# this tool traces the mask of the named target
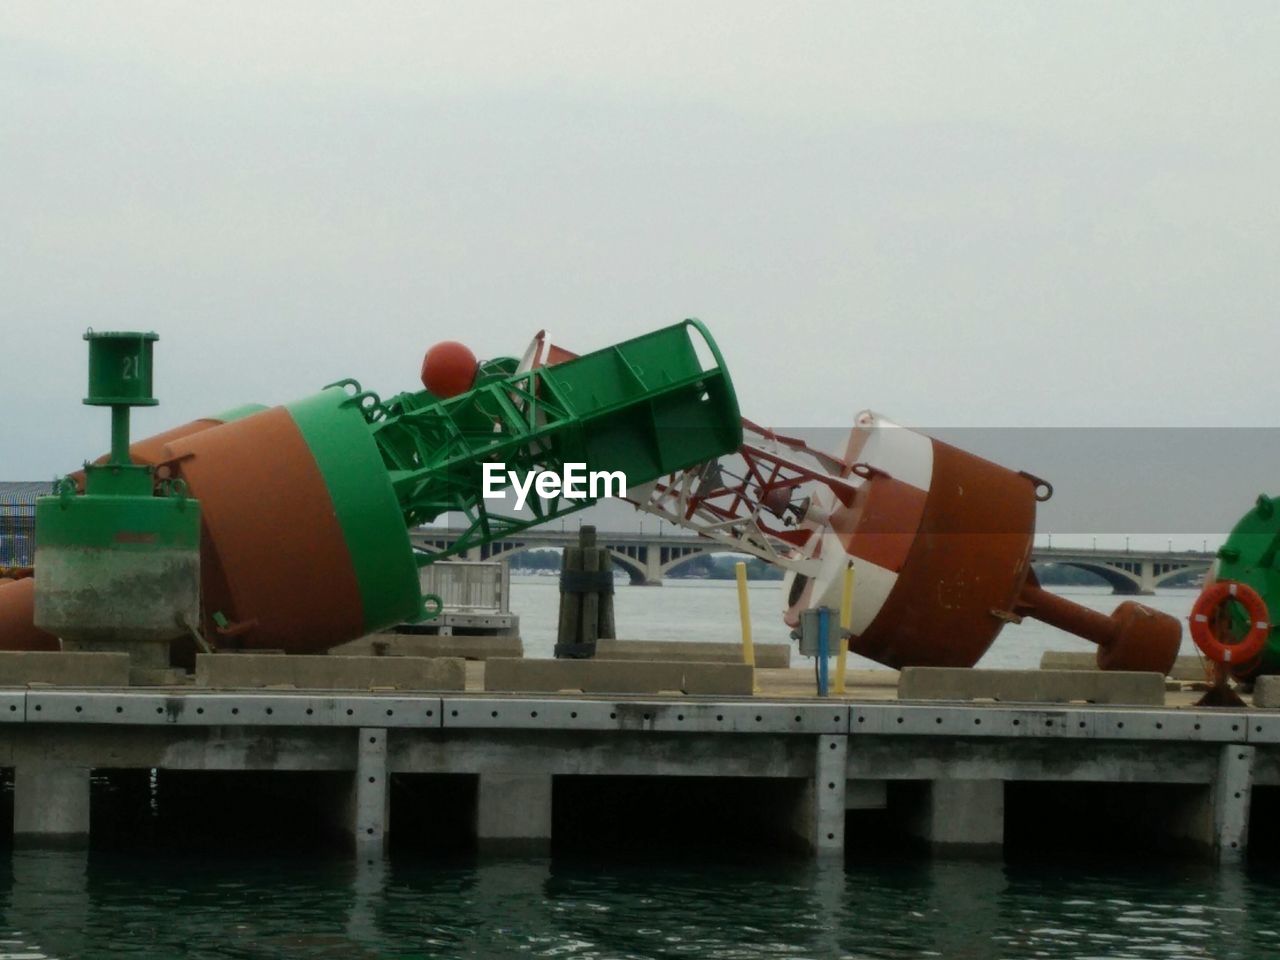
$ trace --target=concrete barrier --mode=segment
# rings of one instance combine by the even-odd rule
[[[130,659],[127,653],[93,653],[41,651],[1,651],[0,656],[0,686],[25,686],[29,684],[43,684],[73,686],[128,686],[130,681]]]
[[[659,661],[577,660],[523,660],[494,658],[485,665],[485,691],[554,692],[565,690],[587,693],[647,693],[680,692],[689,694],[752,695],[754,686],[754,670],[748,665],[737,663],[710,663]]]
[[[1072,670],[999,670],[927,667],[907,667],[901,671],[898,687],[899,700],[962,700],[991,699],[1000,701],[1049,702],[1087,701],[1095,703],[1141,705],[1163,705],[1165,690],[1164,677],[1158,673]]]
[[[382,633],[369,635],[328,650],[329,656],[402,656],[458,658],[483,661],[493,657],[518,658],[523,656],[522,639],[517,635],[499,636],[419,635],[411,634]]]
[[[737,643],[630,640],[597,640],[597,658],[604,660],[638,660],[742,663],[742,647]],[[755,666],[759,668],[786,668],[790,666],[790,646],[786,644],[766,644],[756,643],[754,647]]]
[[[364,690],[375,688],[403,690],[440,690],[459,691],[465,689],[465,662],[459,658],[290,656],[269,655],[260,657],[249,654],[225,655],[197,655],[196,662],[196,685],[211,688],[233,688],[291,687],[298,689]]]
[[[1253,706],[1261,708],[1280,708],[1280,675],[1267,675],[1258,677],[1254,683],[1253,694]]]
[[[1042,655],[1039,667],[1043,670],[1097,670],[1096,654],[1092,652],[1062,651],[1045,651]],[[1182,681],[1203,681],[1207,678],[1204,663],[1199,655],[1182,655],[1177,657],[1174,666],[1167,675],[1172,679]]]

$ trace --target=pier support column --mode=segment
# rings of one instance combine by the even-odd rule
[[[350,821],[356,856],[360,859],[379,858],[385,853],[389,823],[389,800],[387,754],[387,731],[383,728],[360,728],[358,732],[357,763],[350,807]]]
[[[820,856],[842,856],[844,851],[848,736],[820,735],[818,741],[813,792],[815,830],[813,840],[815,852]]]
[[[791,830],[798,839],[819,857],[841,857],[844,851],[848,736],[818,735],[816,742],[814,775],[798,793],[791,822]]]
[[[1254,759],[1256,748],[1237,744],[1227,744],[1221,749],[1216,778],[1212,788],[1212,821],[1214,854],[1220,863],[1242,863],[1246,853]]]
[[[908,820],[908,831],[929,843],[936,854],[944,855],[973,856],[998,856],[1002,850],[1004,835],[1004,782],[1000,780],[969,780],[941,779],[927,783],[918,805]]]
[[[1188,842],[1210,859],[1226,864],[1243,862],[1246,853],[1255,748],[1239,744],[1225,744],[1219,750],[1214,780],[1192,796],[1165,804],[1162,826],[1174,841]]]
[[[27,763],[16,766],[14,782],[14,846],[33,847],[74,847],[87,846],[90,832],[90,772],[89,768],[35,763]]]
[[[482,852],[505,853],[546,854],[550,849],[552,818],[552,776],[548,774],[520,774],[482,773],[479,778],[477,804],[477,842]]]

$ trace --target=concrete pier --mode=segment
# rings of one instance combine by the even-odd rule
[[[89,767],[32,761],[19,764],[14,770],[14,820],[13,825],[15,846],[74,847],[88,845],[90,833],[90,771]]]
[[[390,818],[390,794],[388,786],[387,745],[387,728],[366,727],[358,730],[356,766],[351,790],[350,817],[353,844],[357,858],[381,857],[385,850]]]
[[[486,853],[541,855],[549,852],[552,832],[553,783],[550,774],[493,772],[480,774],[478,786],[476,830],[479,850]]]
[[[1073,704],[848,702],[730,698],[248,691],[32,688],[0,690],[0,765],[14,771],[14,834],[22,844],[84,843],[90,831],[90,774],[184,776],[287,776],[292,787],[255,792],[246,809],[275,802],[286,826],[293,804],[326,807],[362,860],[377,860],[397,839],[391,825],[430,821],[481,850],[547,851],[561,827],[606,823],[662,832],[690,818],[738,851],[769,836],[792,838],[819,857],[836,857],[865,836],[859,817],[882,816],[944,856],[998,854],[1014,817],[1025,850],[1027,823],[1050,840],[1062,821],[1039,822],[1038,800],[1028,807],[1028,789],[1078,795],[1064,814],[1088,830],[1099,815],[1123,838],[1130,826],[1180,851],[1186,848],[1228,863],[1245,858],[1255,787],[1280,788],[1280,712]],[[668,811],[655,818],[647,806],[658,798]],[[596,804],[595,821],[575,804]],[[317,776],[311,791],[296,779]]]
[[[945,856],[999,856],[1004,842],[1005,805],[1004,796],[1004,781],[996,779],[953,779],[947,778],[928,781],[920,785],[909,819],[909,832],[929,844],[934,853]]]

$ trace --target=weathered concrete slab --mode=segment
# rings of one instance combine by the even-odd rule
[[[1000,701],[1061,702],[1081,701],[1113,704],[1164,705],[1164,677],[1158,673],[1072,670],[998,670],[930,667],[907,667],[901,671],[898,687],[899,700],[960,700],[991,699]]]
[[[1062,651],[1046,651],[1041,655],[1040,670],[1097,670],[1096,654],[1092,652]],[[1207,678],[1203,660],[1198,655],[1183,655],[1177,657],[1174,666],[1167,675],[1172,679],[1182,681],[1202,681]]]
[[[298,689],[366,690],[371,689],[424,690],[465,690],[465,662],[459,658],[295,656],[203,655],[196,657],[196,685],[203,687],[229,689],[272,687],[290,687]]]
[[[1254,684],[1253,695],[1253,706],[1261,708],[1280,708],[1280,675],[1266,675],[1257,678]]]
[[[130,681],[130,657],[124,653],[81,653],[41,651],[0,651],[0,686],[25,686],[29,684],[48,684],[74,686],[128,686]]]
[[[745,664],[659,661],[577,660],[524,660],[495,658],[488,661],[485,668],[485,691],[555,692],[565,690],[587,693],[655,693],[679,691],[688,694],[716,694],[746,696],[753,694],[754,670]]]
[[[736,643],[630,640],[598,640],[597,645],[597,659],[610,660],[632,660],[742,663],[742,647]],[[790,666],[790,646],[786,644],[758,644],[754,645],[755,665],[760,668],[786,668]]]
[[[329,656],[388,656],[453,657],[471,660],[486,660],[493,657],[518,658],[523,656],[523,643],[518,635],[494,636],[421,635],[389,633],[372,634],[330,649]]]

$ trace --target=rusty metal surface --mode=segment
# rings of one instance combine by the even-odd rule
[[[991,612],[1011,609],[1029,569],[1036,500],[1034,484],[1024,476],[935,440],[933,481],[927,495],[920,526],[893,589],[871,626],[849,643],[852,651],[893,667],[915,665],[972,666],[989,647],[1005,622]]]
[[[0,650],[34,650],[55,651],[61,649],[57,637],[34,627],[34,580],[29,577],[20,580],[0,581]]]
[[[349,554],[322,475],[292,418],[284,408],[273,409],[174,441],[167,450],[173,467],[201,503],[204,514],[202,545],[203,587],[207,635],[221,646],[282,649],[296,653],[319,652],[362,633],[362,602]],[[221,612],[232,624],[228,633],[208,618]]]

